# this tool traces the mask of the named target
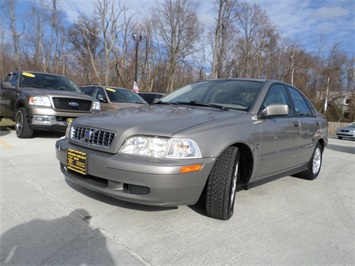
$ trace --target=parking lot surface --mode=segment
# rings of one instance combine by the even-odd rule
[[[355,265],[355,199],[355,141],[330,139],[324,154],[322,171],[316,180],[308,181],[289,176],[237,193],[234,217],[227,221],[216,220],[206,217],[202,206],[198,204],[194,206],[181,206],[174,208],[159,208],[127,203],[86,190],[66,181],[60,171],[58,162],[55,156],[54,143],[62,134],[46,132],[40,133],[31,139],[18,139],[13,129],[2,129],[0,133],[0,151],[1,235],[0,264],[33,265],[43,264],[50,265],[228,265],[254,265],[269,264],[292,265]]]

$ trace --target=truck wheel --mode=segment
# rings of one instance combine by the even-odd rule
[[[16,134],[18,138],[28,138],[32,137],[33,133],[33,131],[30,127],[28,123],[26,112],[25,108],[24,107],[20,107],[22,108],[19,108],[16,114]]]
[[[212,169],[208,179],[206,195],[206,211],[207,215],[213,218],[224,220],[227,220],[232,217],[234,209],[235,196],[236,192],[237,184],[239,174],[240,152],[238,148],[231,146],[224,151],[217,159]]]

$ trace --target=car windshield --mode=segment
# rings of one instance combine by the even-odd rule
[[[20,86],[23,87],[30,87],[47,89],[56,90],[72,91],[74,92],[81,93],[81,91],[78,87],[73,81],[68,78],[61,76],[52,75],[43,73],[37,73],[23,72],[21,76]]]
[[[116,102],[135,103],[140,103],[145,104],[146,102],[138,95],[134,92],[126,89],[117,88],[107,87],[106,90],[108,97],[109,98],[111,102]]]
[[[259,90],[264,82],[247,80],[226,80],[210,80],[198,82],[184,87],[174,92],[163,98],[163,100],[157,103],[183,104],[198,105],[204,106],[221,107],[230,109],[249,110]]]
[[[355,122],[351,123],[346,127],[348,127],[355,128]]]

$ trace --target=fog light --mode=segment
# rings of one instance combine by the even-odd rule
[[[49,118],[47,117],[35,117],[35,121],[38,122],[45,122],[43,123],[49,122]]]

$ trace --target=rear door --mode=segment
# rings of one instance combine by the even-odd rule
[[[296,89],[292,87],[288,87],[294,106],[295,112],[295,117],[297,117],[300,123],[300,134],[299,151],[299,164],[303,164],[308,162],[311,157],[318,137],[320,133],[320,123],[317,118],[315,109],[305,97]]]

